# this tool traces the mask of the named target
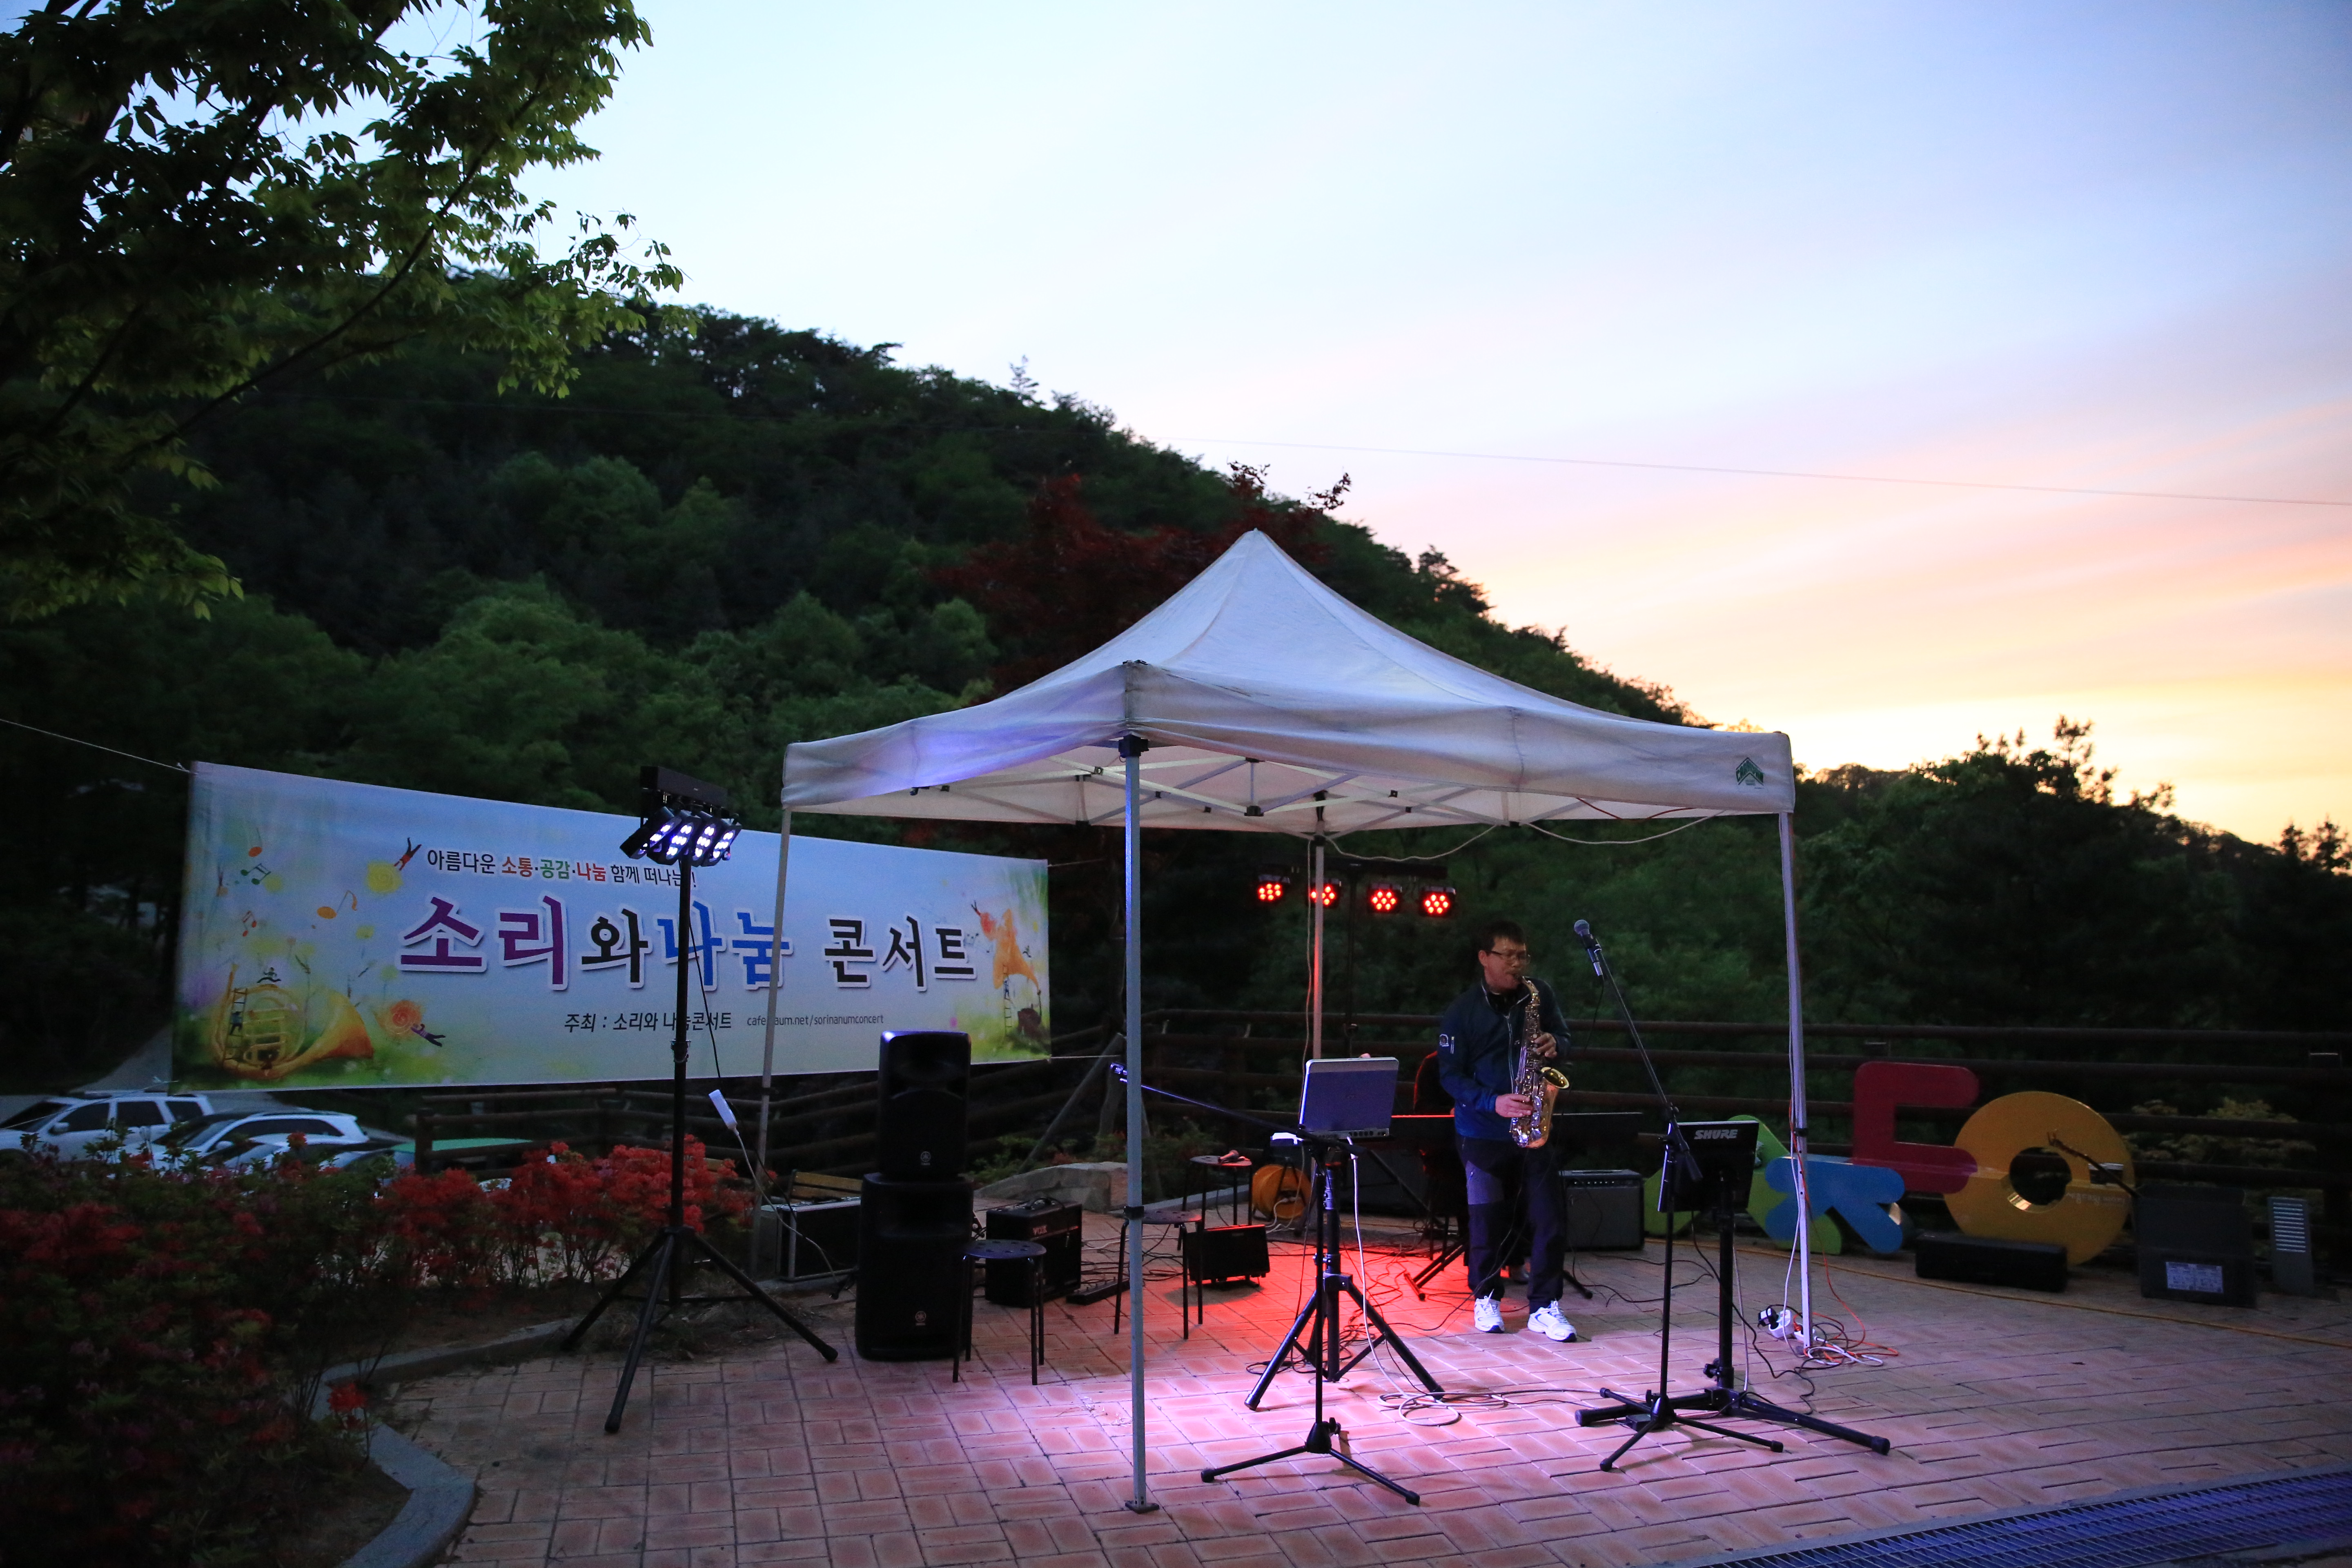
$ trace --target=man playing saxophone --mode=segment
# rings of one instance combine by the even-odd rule
[[[1553,1140],[1530,1131],[1530,1124],[1548,1119],[1549,1106],[1520,1089],[1542,1079],[1541,1068],[1555,1062],[1569,1036],[1553,988],[1526,973],[1531,958],[1521,927],[1508,920],[1495,920],[1478,929],[1476,955],[1480,977],[1451,1003],[1439,1023],[1439,1077],[1454,1101],[1455,1131],[1468,1188],[1467,1264],[1474,1299],[1474,1326],[1482,1332],[1504,1332],[1502,1275],[1516,1248],[1511,1218],[1514,1190],[1523,1192],[1533,1238],[1528,1326],[1559,1342],[1574,1342],[1576,1328],[1559,1311],[1565,1247],[1565,1217]],[[1513,1136],[1513,1119],[1519,1119],[1521,1137],[1536,1137],[1535,1146],[1526,1147]]]

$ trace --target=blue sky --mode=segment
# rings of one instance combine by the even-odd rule
[[[1621,672],[1667,682],[1706,717],[1788,730],[1803,762],[1898,764],[1965,748],[1975,734],[2088,717],[2127,786],[2173,782],[2183,812],[2261,838],[2352,805],[2352,508],[2071,495],[1616,468],[1504,458],[1579,458],[2352,502],[2352,7],[2340,4],[1857,5],[807,5],[660,0],[612,108],[589,128],[603,161],[539,183],[566,206],[635,212],[688,271],[687,298],[823,330],[997,382],[1023,357],[1043,384],[1108,406],[1139,435],[1211,459],[1265,462],[1294,494],[1353,473],[1352,516],[1402,550],[1441,547],[1516,621],[1565,627],[1574,647]]]

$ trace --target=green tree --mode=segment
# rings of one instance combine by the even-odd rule
[[[18,617],[144,586],[186,604],[236,591],[226,565],[184,541],[143,476],[206,477],[185,446],[190,431],[275,378],[383,355],[426,331],[493,357],[504,384],[558,389],[573,374],[572,350],[642,316],[628,301],[679,281],[657,244],[633,257],[617,231],[583,217],[567,237],[551,206],[525,196],[523,176],[594,155],[572,129],[609,96],[622,51],[650,37],[627,0],[458,0],[475,17],[475,40],[427,55],[393,42],[404,22],[464,36],[431,0],[47,0],[0,40],[0,604]]]

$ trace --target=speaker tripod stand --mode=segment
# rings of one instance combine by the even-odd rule
[[[1422,1501],[1419,1494],[1356,1459],[1344,1449],[1341,1424],[1325,1414],[1324,1384],[1339,1380],[1385,1342],[1433,1394],[1443,1388],[1341,1267],[1344,1260],[1334,1191],[1336,1169],[1343,1156],[1343,1144],[1309,1136],[1305,1141],[1317,1164],[1315,1194],[1318,1219],[1314,1299],[1300,1312],[1244,1405],[1255,1410],[1276,1374],[1296,1356],[1313,1366],[1314,1413],[1307,1436],[1299,1443],[1259,1457],[1202,1471],[1203,1482],[1262,1465],[1308,1454],[1330,1457],[1416,1506]],[[1353,1298],[1371,1332],[1354,1354],[1342,1357],[1341,1297]]]

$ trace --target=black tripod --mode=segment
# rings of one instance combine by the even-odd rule
[[[1624,1026],[1634,1043],[1668,1119],[1659,1204],[1667,1217],[1658,1387],[1637,1399],[1604,1387],[1600,1391],[1614,1403],[1578,1412],[1578,1425],[1588,1427],[1622,1420],[1633,1434],[1599,1465],[1605,1472],[1643,1438],[1681,1425],[1782,1453],[1780,1442],[1721,1426],[1685,1412],[1727,1418],[1768,1420],[1817,1431],[1886,1454],[1890,1442],[1772,1404],[1738,1386],[1732,1354],[1732,1325],[1737,1316],[1733,1214],[1752,1170],[1753,1132],[1747,1133],[1742,1159],[1701,1169],[1675,1108],[1664,1093],[1616,978],[1585,921],[1573,928],[1587,948],[1595,971],[1609,985]],[[1668,1394],[1672,1328],[1675,1217],[1685,1198],[1695,1198],[1711,1195],[1720,1234],[1718,1356],[1706,1370],[1713,1384],[1705,1391],[1678,1396]],[[1726,1130],[1737,1124],[1715,1122],[1704,1130]]]
[[[1307,1454],[1329,1456],[1413,1504],[1421,1503],[1419,1494],[1370,1468],[1344,1451],[1335,1441],[1342,1436],[1340,1422],[1324,1414],[1324,1385],[1343,1376],[1386,1342],[1432,1394],[1443,1393],[1441,1386],[1341,1268],[1343,1259],[1335,1193],[1337,1166],[1344,1157],[1343,1143],[1306,1134],[1303,1139],[1318,1165],[1316,1200],[1319,1205],[1314,1298],[1295,1321],[1281,1348],[1271,1359],[1245,1405],[1255,1410],[1276,1375],[1296,1354],[1314,1368],[1314,1414],[1308,1433],[1302,1443],[1243,1461],[1202,1471],[1203,1482],[1251,1468]],[[1352,1296],[1372,1332],[1354,1354],[1342,1359],[1340,1298]]]
[[[650,1266],[651,1270],[616,1394],[604,1430],[617,1433],[635,1375],[656,1319],[656,1304],[667,1295],[669,1309],[741,1298],[682,1295],[683,1274],[697,1254],[732,1279],[740,1287],[831,1363],[839,1353],[794,1314],[766,1294],[747,1274],[685,1223],[683,1188],[688,1036],[688,970],[694,958],[690,946],[692,862],[679,861],[678,967],[676,1028],[672,1046],[674,1063],[670,1186],[667,1222],[561,1343],[564,1351],[575,1350],[595,1322]]]

